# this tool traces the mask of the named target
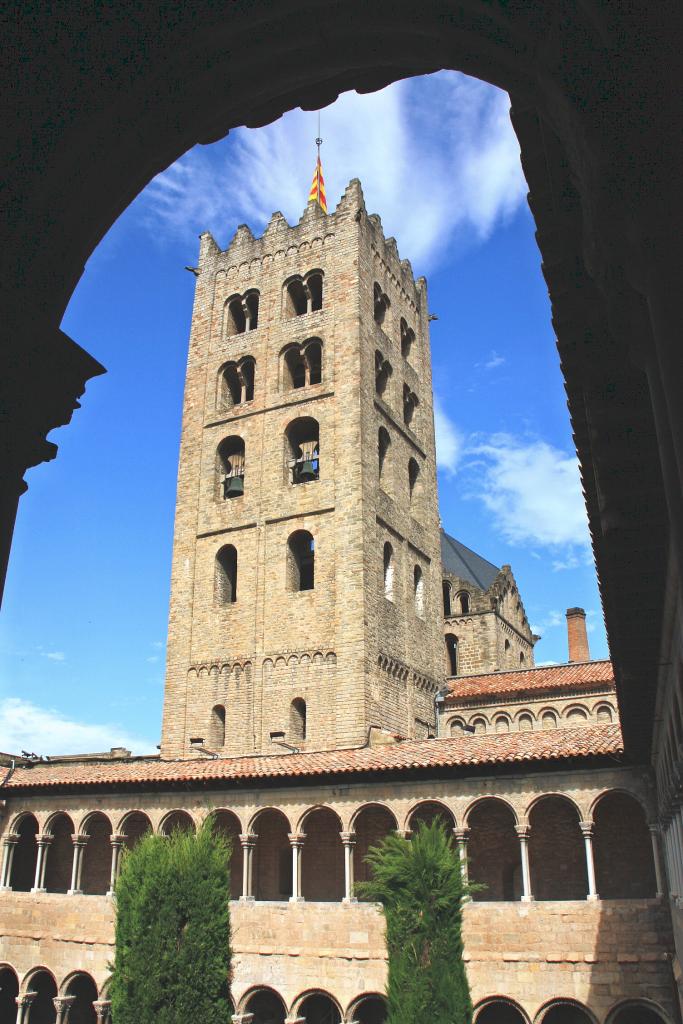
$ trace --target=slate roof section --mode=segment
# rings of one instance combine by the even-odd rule
[[[0,795],[11,796],[13,790],[33,791],[63,787],[88,788],[160,788],[178,783],[189,784],[236,783],[260,780],[306,779],[317,780],[329,776],[420,770],[459,769],[484,765],[523,764],[618,755],[624,750],[619,725],[609,724],[531,733],[512,733],[400,742],[379,747],[219,759],[163,760],[156,758],[62,764],[37,763],[32,767],[18,767],[0,789]]]
[[[470,583],[484,591],[488,590],[501,570],[448,534],[442,528],[441,533],[441,554],[443,567],[448,572]]]
[[[452,704],[464,699],[477,698],[489,698],[497,696],[509,698],[515,695],[549,693],[565,690],[601,687],[614,690],[615,686],[613,667],[609,660],[597,660],[581,663],[572,663],[506,672],[499,672],[448,679],[449,694],[445,697],[445,704]]]

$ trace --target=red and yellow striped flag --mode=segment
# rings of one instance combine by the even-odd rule
[[[327,214],[327,207],[324,181],[320,157],[318,156],[308,201],[318,203],[323,211]]]

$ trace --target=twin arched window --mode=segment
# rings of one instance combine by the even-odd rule
[[[403,393],[403,419],[405,424],[409,427],[413,423],[416,410],[419,404],[419,400],[415,394],[410,388],[408,384],[404,384]]]
[[[400,324],[400,330],[401,352],[404,358],[409,358],[412,346],[415,340],[415,332],[410,328],[409,328],[405,319],[401,317]]]
[[[377,394],[381,397],[385,393],[389,379],[393,373],[393,369],[390,362],[384,357],[381,351],[376,350],[375,355],[375,389]]]
[[[388,297],[384,292],[380,284],[375,281],[373,292],[373,312],[375,321],[380,325],[383,323],[388,309],[390,305],[390,301]]]
[[[229,337],[256,329],[258,325],[259,293],[255,288],[241,295],[233,295],[225,303],[225,335]]]
[[[318,338],[311,338],[300,344],[294,343],[286,347],[281,354],[281,382],[282,390],[288,391],[312,385],[320,384],[322,380],[322,341]]]
[[[219,371],[217,401],[217,408],[222,411],[228,411],[234,407],[254,399],[255,360],[251,357],[247,356],[238,361],[231,361],[223,365]]]
[[[323,272],[319,270],[312,270],[303,276],[297,275],[289,279],[284,285],[284,314],[286,318],[290,318],[321,310],[323,305]]]

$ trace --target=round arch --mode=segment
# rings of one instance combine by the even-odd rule
[[[97,1016],[92,1003],[98,999],[98,988],[91,975],[82,971],[73,973],[64,980],[60,990],[62,994],[75,997],[75,1001],[70,1007],[68,1019],[69,1024],[97,1024]]]
[[[231,846],[230,861],[230,899],[239,899],[242,894],[243,872],[243,850],[239,837],[242,832],[241,821],[235,812],[221,808],[211,811],[207,817],[213,824],[214,829],[226,837]]]
[[[472,882],[484,886],[481,890],[472,892],[472,899],[478,902],[519,900],[522,893],[522,872],[520,843],[516,832],[517,818],[514,810],[506,800],[492,796],[477,799],[467,810],[464,820],[469,831],[467,850],[469,865],[469,877]]]
[[[79,828],[79,832],[89,837],[82,853],[81,883],[80,888],[85,895],[105,895],[109,889],[111,877],[112,849],[111,845],[112,825],[108,816],[97,810],[86,817]]]
[[[173,831],[192,832],[196,831],[195,821],[188,811],[180,809],[175,809],[166,814],[159,824],[159,833],[163,835],[170,835]]]
[[[119,822],[116,831],[125,837],[124,844],[127,849],[133,849],[142,838],[148,833],[153,832],[152,822],[146,813],[140,810],[131,810],[122,817]]]
[[[597,891],[602,899],[623,899],[654,898],[657,893],[657,886],[652,841],[643,804],[631,794],[623,790],[614,790],[603,793],[595,803],[593,811],[593,850]]]
[[[456,828],[456,820],[455,813],[443,802],[436,800],[425,800],[417,803],[411,808],[405,817],[404,828],[413,832],[419,822],[430,824],[439,817],[448,829]]]
[[[671,1024],[671,1019],[658,1004],[648,999],[629,999],[620,1002],[609,1010],[604,1024]]]
[[[529,1024],[529,1018],[525,1011],[512,999],[502,996],[492,996],[483,1000],[474,1007],[473,1024]]]
[[[584,1004],[572,999],[553,999],[541,1007],[534,1018],[534,1024],[598,1024],[597,1018]]]
[[[38,821],[33,814],[26,812],[19,816],[12,824],[12,833],[20,836],[14,847],[9,886],[16,891],[29,892],[34,885],[35,879],[37,856],[37,848],[36,837],[39,830]]]
[[[346,1021],[356,1021],[360,1024],[384,1024],[388,1010],[388,1005],[386,995],[379,992],[366,992],[354,998],[350,1004],[344,1017]]]
[[[344,867],[344,850],[341,838],[342,822],[337,812],[327,806],[318,806],[308,810],[302,817],[302,830],[306,836],[302,851],[302,897],[311,901],[330,902],[343,900],[345,892]]]
[[[312,989],[301,993],[293,1002],[293,1012],[295,1017],[303,1017],[308,1024],[341,1024],[342,1016],[342,1010],[337,1000],[326,991],[321,989]]]
[[[18,975],[12,966],[6,963],[0,963],[0,1021],[7,1022],[7,1024],[15,1024],[18,1008],[16,1002],[16,998],[19,993],[19,986]]]
[[[254,1017],[253,1024],[283,1024],[288,1012],[285,1003],[281,996],[273,989],[265,986],[249,989],[240,1002],[240,1013],[252,1013]]]
[[[46,862],[45,866],[44,887],[48,892],[67,893],[70,887],[73,863],[74,848],[72,838],[75,830],[72,818],[65,812],[60,811],[52,815],[46,823],[44,831],[52,835],[52,841],[45,852]]]
[[[582,809],[573,798],[565,794],[558,792],[547,792],[533,798],[525,808],[524,816],[524,820],[529,822],[533,811],[541,802],[551,799],[555,799],[563,801],[572,807],[576,814],[579,820],[585,820]]]
[[[257,836],[253,854],[253,894],[256,900],[269,901],[286,901],[292,894],[292,851],[289,839],[291,824],[286,814],[280,808],[269,807],[258,810],[249,825],[249,832]]]
[[[369,880],[371,872],[370,866],[366,862],[366,858],[370,849],[383,840],[389,833],[398,829],[397,818],[391,809],[385,805],[377,803],[368,803],[357,809],[352,817],[351,828],[355,833],[355,844],[353,850],[353,874],[355,882],[363,882]]]
[[[489,796],[477,797],[468,804],[463,814],[463,826],[469,827],[471,814],[481,805],[490,801],[495,801],[505,807],[511,813],[515,825],[519,824],[519,816],[514,806],[510,803],[505,798],[491,795]]]
[[[536,900],[584,900],[588,892],[588,880],[584,839],[581,830],[580,812],[575,802],[562,794],[545,794],[531,803],[528,814],[530,830],[528,843],[531,881],[531,890]]]
[[[25,979],[21,989],[22,993],[35,993],[35,997],[32,1001],[28,1016],[28,1024],[54,1024],[56,1014],[53,1001],[58,993],[58,987],[53,973],[44,967],[40,967],[31,970]]]

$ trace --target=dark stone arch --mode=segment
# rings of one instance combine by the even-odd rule
[[[78,973],[71,978],[66,987],[66,995],[75,997],[75,1001],[71,1006],[68,1016],[68,1024],[97,1024],[97,1016],[92,1003],[99,997],[97,987],[91,976],[85,973]]]
[[[594,1019],[582,1005],[577,1002],[566,1000],[551,1004],[545,1011],[541,1019],[543,1024],[594,1024]]]
[[[352,1011],[352,1015],[347,1019],[359,1022],[357,1024],[385,1024],[388,1010],[387,1001],[385,995],[375,994],[371,994],[361,998],[355,1003]]]
[[[274,990],[267,988],[262,988],[250,994],[245,1002],[245,1012],[254,1014],[253,1024],[283,1024],[287,1014],[285,1005],[281,997]]]
[[[394,815],[388,808],[381,805],[373,804],[362,808],[354,817],[353,827],[356,837],[353,855],[354,871],[354,882],[368,881],[370,874],[370,868],[365,859],[371,847],[375,846],[391,832],[396,830],[398,826]]]
[[[496,998],[486,1002],[477,1012],[474,1019],[476,1024],[527,1024],[527,1018],[517,1005],[509,1000]]]
[[[325,992],[312,992],[301,1000],[297,1015],[304,1018],[307,1024],[341,1024],[341,1013],[335,1001]]]
[[[26,988],[27,992],[36,992],[36,997],[31,1001],[27,1024],[53,1024],[56,1020],[56,1012],[53,1001],[58,993],[57,986],[53,977],[48,971],[42,969],[35,972],[30,979]]]
[[[111,877],[112,850],[111,845],[112,826],[106,815],[96,812],[87,819],[82,828],[82,832],[89,837],[83,852],[83,862],[81,874],[81,889],[83,893],[93,895],[105,895],[109,889]]]
[[[127,850],[133,849],[145,834],[153,831],[151,822],[147,815],[141,811],[132,811],[123,819],[119,828],[120,833],[125,836],[124,844]]]
[[[468,814],[469,841],[467,847],[470,881],[486,887],[472,894],[473,901],[519,900],[521,894],[521,857],[520,844],[515,829],[515,817],[511,808],[501,800],[494,798],[484,798],[475,805]]]
[[[9,965],[4,965],[0,967],[0,1021],[10,1024],[15,1024],[18,1009],[16,1000],[19,990],[18,978],[15,971]]]
[[[10,879],[10,887],[16,891],[29,892],[34,885],[37,856],[37,849],[36,836],[38,832],[38,821],[32,814],[26,814],[15,828],[19,838],[14,849]]]
[[[597,893],[604,899],[653,898],[656,894],[656,882],[651,839],[644,811],[639,802],[627,793],[615,791],[602,796],[595,807],[593,847],[595,865]]]
[[[70,888],[73,864],[73,855],[74,849],[72,837],[75,831],[72,819],[65,813],[59,813],[50,820],[46,829],[52,836],[52,840],[46,851],[45,887],[48,892],[61,893],[67,893]]]
[[[332,902],[344,899],[344,852],[340,834],[341,824],[337,814],[329,808],[319,807],[308,813],[301,824],[306,836],[302,851],[302,895],[306,900]]]
[[[254,821],[253,830],[257,837],[253,855],[254,859],[253,874],[254,895],[256,900],[269,900],[280,901],[288,899],[292,894],[292,852],[289,840],[290,826],[286,817],[280,810],[269,808],[261,812]]]
[[[169,835],[174,831],[191,832],[195,832],[195,823],[191,816],[187,811],[181,810],[174,810],[165,817],[162,823],[160,831],[164,835]]]
[[[243,852],[239,837],[242,831],[241,823],[236,815],[229,810],[219,809],[211,813],[210,818],[216,831],[224,835],[229,841],[231,846],[230,867],[230,899],[239,899],[242,894]]]
[[[666,1018],[649,1002],[638,1000],[632,1000],[612,1010],[608,1016],[606,1024],[666,1024]]]
[[[407,828],[414,832],[420,822],[429,825],[438,818],[442,822],[448,831],[450,836],[452,836],[452,831],[455,827],[455,819],[451,811],[444,805],[436,801],[423,801],[412,810],[408,819]]]
[[[536,900],[581,900],[587,897],[588,887],[584,840],[580,828],[578,810],[568,799],[553,794],[539,799],[533,806],[529,815],[530,830],[529,847],[531,890]]]

